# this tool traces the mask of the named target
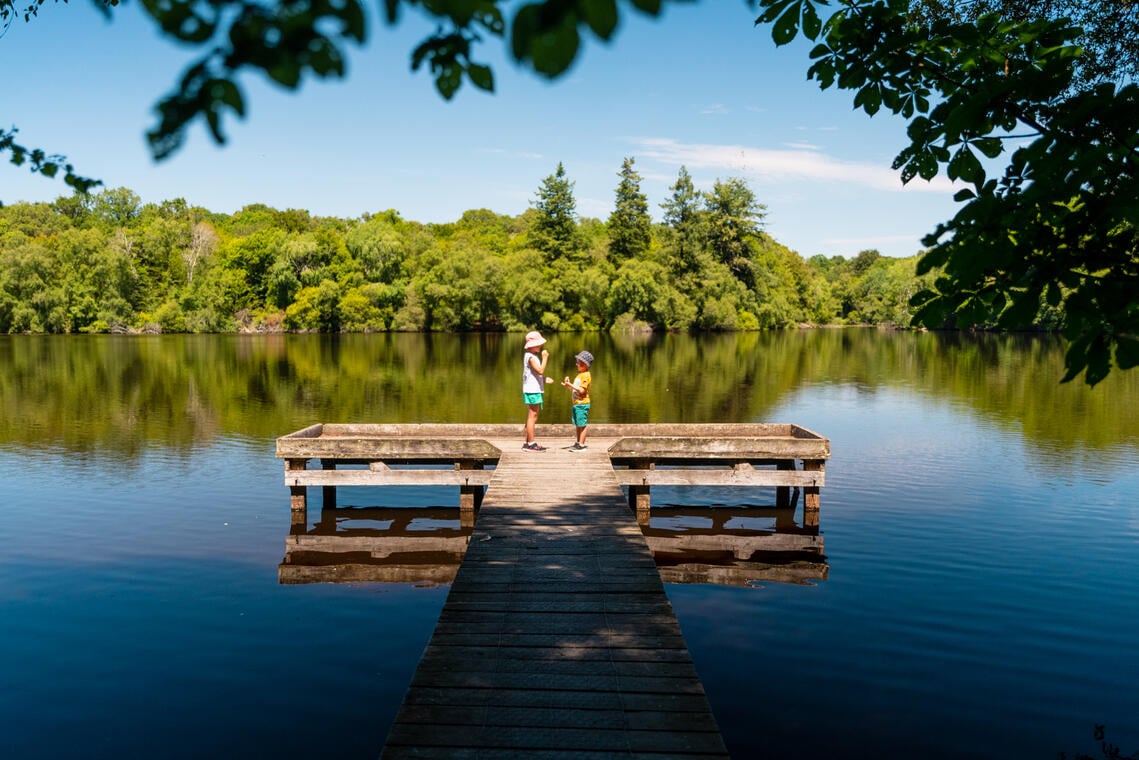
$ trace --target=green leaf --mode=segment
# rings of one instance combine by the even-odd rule
[[[1087,365],[1087,346],[1090,339],[1086,336],[1082,336],[1071,342],[1065,354],[1065,360],[1066,372],[1060,382],[1067,383],[1079,375]]]
[[[436,76],[436,87],[441,96],[446,100],[450,100],[461,85],[462,81],[462,70],[458,65],[453,62],[449,62],[448,64],[440,68]]]
[[[882,101],[881,91],[876,83],[869,83],[859,90],[855,96],[853,103],[856,108],[861,107],[867,114],[872,116],[878,111]]]
[[[581,7],[584,13],[585,20],[596,35],[601,39],[608,40],[618,25],[618,13],[616,0],[583,0]]]
[[[965,188],[955,193],[953,197],[954,201],[959,203],[970,200],[976,197],[974,191],[968,188]]]
[[[808,3],[803,6],[802,21],[804,35],[811,40],[817,39],[821,30],[821,21],[812,3]]]
[[[799,14],[798,7],[792,7],[776,19],[772,29],[772,37],[776,44],[780,46],[787,44],[794,40],[798,33],[799,23]]]
[[[467,71],[468,76],[473,84],[480,89],[490,92],[494,92],[494,81],[493,72],[490,67],[473,63],[468,66]]]
[[[1031,289],[1024,291],[1009,293],[1014,302],[999,314],[998,323],[1001,327],[1012,329],[1025,328],[1031,326],[1040,308],[1040,293],[1036,290]]]
[[[1085,372],[1085,382],[1090,386],[1094,386],[1104,379],[1110,372],[1111,363],[1109,346],[1105,336],[1097,335],[1090,343],[1087,354],[1087,366]]]
[[[284,86],[290,89],[295,89],[299,82],[301,70],[300,65],[297,60],[289,57],[278,57],[273,66],[266,69],[266,73],[275,81]]]
[[[575,59],[580,43],[580,37],[573,17],[567,17],[556,27],[544,32],[534,39],[529,52],[535,70],[548,77],[554,77],[564,72]]]
[[[947,172],[950,179],[960,179],[971,182],[983,181],[984,177],[983,169],[978,159],[967,146],[962,146],[953,156],[948,165]]]
[[[1003,149],[1003,145],[1001,140],[996,138],[983,138],[972,141],[972,144],[984,155],[989,158],[995,158],[1001,154]]]
[[[633,0],[633,5],[641,11],[654,15],[658,15],[660,12],[662,4],[662,0]]]
[[[1119,368],[1124,369],[1129,369],[1139,366],[1139,339],[1126,336],[1120,336],[1116,339],[1115,354],[1115,361]]]

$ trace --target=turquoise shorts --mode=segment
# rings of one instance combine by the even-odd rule
[[[523,396],[524,403],[528,405],[537,405],[540,407],[543,405],[544,393],[538,392],[540,393],[524,393]]]
[[[590,408],[590,404],[574,404],[572,408],[571,416],[573,424],[577,427],[586,427],[588,424],[588,419]]]

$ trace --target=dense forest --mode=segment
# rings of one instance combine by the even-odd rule
[[[128,188],[60,198],[51,203],[17,203],[0,207],[0,333],[30,333],[322,331],[327,332],[513,330],[756,330],[805,324],[910,324],[910,298],[935,275],[916,276],[916,257],[895,260],[868,249],[851,258],[798,255],[764,233],[765,208],[742,178],[717,179],[710,191],[698,191],[683,167],[661,207],[663,222],[653,222],[633,159],[627,157],[617,175],[614,210],[606,221],[578,216],[571,182],[561,165],[539,185],[530,208],[516,218],[473,209],[451,224],[426,224],[405,220],[394,209],[349,220],[253,204],[226,216],[178,200],[145,204]]]

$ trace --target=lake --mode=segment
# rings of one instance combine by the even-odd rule
[[[820,516],[826,560],[798,577],[743,566],[751,584],[666,583],[666,589],[733,757],[1049,758],[1099,750],[1096,723],[1127,753],[1139,749],[1139,372],[1115,373],[1095,388],[1061,383],[1064,347],[1047,336],[973,336],[844,329],[714,335],[551,335],[551,376],[573,375],[573,354],[584,347],[595,354],[593,422],[785,422],[806,426],[832,441]],[[517,422],[524,421],[518,369],[521,335],[393,335],[323,336],[0,336],[0,471],[6,474],[0,571],[0,756],[19,758],[158,756],[376,757],[449,590],[433,576],[401,582],[283,583],[279,572],[290,531],[289,497],[274,439],[316,422]],[[343,489],[335,512],[323,517],[314,488],[304,532],[380,537],[409,509],[421,532],[447,533],[458,525],[457,488]],[[736,525],[776,523],[765,490],[653,488],[653,529],[677,531],[707,522],[708,506],[732,515]],[[568,396],[554,393],[539,422],[568,422]]]

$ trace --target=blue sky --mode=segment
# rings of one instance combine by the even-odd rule
[[[501,43],[489,40],[479,57],[496,68],[496,93],[490,96],[466,84],[451,102],[443,101],[426,71],[410,72],[410,51],[432,26],[411,12],[395,30],[380,24],[370,0],[370,44],[350,50],[346,80],[307,80],[298,92],[285,91],[252,74],[244,80],[248,115],[227,125],[228,144],[217,147],[202,125],[194,125],[184,149],[160,164],[150,160],[144,132],[155,123],[152,105],[171,88],[196,53],[159,38],[135,1],[117,9],[109,25],[83,0],[69,4],[47,4],[30,24],[18,19],[0,40],[0,67],[6,74],[0,102],[0,124],[19,127],[21,143],[65,154],[79,172],[134,191],[147,203],[177,198],[226,214],[253,202],[346,218],[394,208],[407,220],[446,223],[477,207],[517,216],[531,204],[542,181],[562,162],[574,187],[579,215],[605,218],[610,214],[623,158],[633,156],[655,218],[683,164],[699,189],[709,189],[716,178],[743,177],[767,208],[766,229],[774,238],[802,255],[852,256],[869,247],[893,257],[918,253],[922,236],[956,212],[946,180],[902,184],[889,164],[905,143],[905,122],[887,113],[870,118],[851,107],[852,94],[808,83],[806,47],[776,48],[746,0],[715,0],[670,6],[655,20],[623,6],[623,22],[609,45],[591,38],[570,73],[550,83],[505,61]],[[65,192],[64,184],[0,165],[0,198],[5,202],[51,200]]]

